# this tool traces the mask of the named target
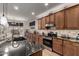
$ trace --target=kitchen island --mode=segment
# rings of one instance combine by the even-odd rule
[[[42,54],[43,46],[41,45],[33,45],[28,43],[27,40],[22,40],[24,41],[15,41],[17,42],[13,41],[7,41],[1,44],[0,45],[0,56],[42,56]]]

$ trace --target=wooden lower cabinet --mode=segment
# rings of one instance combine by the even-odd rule
[[[42,45],[43,43],[43,39],[42,35],[40,35],[36,34],[35,37],[35,44],[37,45],[38,44]]]
[[[64,41],[63,44],[63,55],[66,56],[79,56],[79,43],[77,43],[70,41]]]
[[[63,41],[63,55],[66,56],[74,56],[74,53],[75,49],[73,45],[73,42],[69,41]]]
[[[42,46],[43,42],[43,36],[41,35],[40,34],[38,40],[39,38],[39,44],[41,44]]]
[[[58,38],[54,38],[53,41],[53,51],[64,56],[79,56],[79,43],[77,42],[75,42],[71,41]]]
[[[79,56],[79,43],[73,43],[74,47],[75,51],[74,49],[74,54],[75,56]]]
[[[32,56],[42,56],[42,50],[40,50],[36,52],[31,55]]]
[[[62,40],[58,38],[54,38],[53,41],[53,51],[57,53],[62,55]]]
[[[39,37],[36,33],[35,38],[35,44],[37,45],[39,43],[38,38]]]

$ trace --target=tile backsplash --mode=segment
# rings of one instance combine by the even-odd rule
[[[51,31],[53,32],[57,32],[58,34],[58,36],[65,35],[67,35],[71,37],[76,37],[79,32],[79,30],[37,30],[41,35],[43,31],[45,34],[46,34]]]

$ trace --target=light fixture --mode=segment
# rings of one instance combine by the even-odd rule
[[[32,12],[32,15],[35,15],[35,12]]]
[[[48,3],[43,4],[46,6],[48,6]]]
[[[1,18],[0,16],[0,24],[6,27],[10,26],[8,24],[8,23],[7,19],[4,14],[4,2],[3,4],[3,14]]]
[[[18,10],[20,8],[18,6],[14,6],[14,10]]]
[[[5,53],[8,53],[9,51],[9,49],[7,48],[5,48]]]
[[[4,16],[2,16],[0,20],[1,23],[0,24],[1,24],[7,27],[9,26],[7,20],[8,19]]]
[[[7,52],[6,54],[2,55],[4,56],[8,56]]]

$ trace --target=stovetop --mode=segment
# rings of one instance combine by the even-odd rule
[[[44,36],[43,39],[50,40],[54,39],[53,38],[49,36]]]

